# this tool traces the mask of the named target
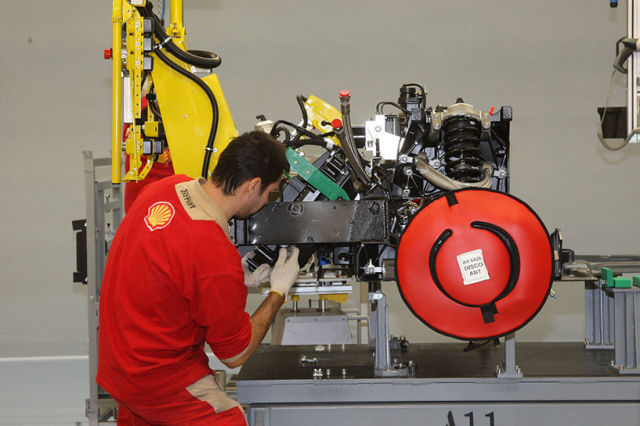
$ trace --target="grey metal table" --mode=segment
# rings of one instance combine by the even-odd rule
[[[315,346],[262,346],[243,367],[236,379],[238,401],[247,405],[247,417],[251,426],[324,425],[432,425],[445,426],[563,425],[600,426],[609,424],[622,425],[640,425],[640,376],[622,376],[609,365],[614,356],[614,350],[587,350],[582,343],[523,343],[517,342],[517,362],[525,377],[518,379],[497,379],[495,368],[504,361],[504,349],[487,345],[469,352],[463,352],[466,343],[409,345],[407,352],[393,352],[391,356],[405,363],[411,360],[418,366],[414,378],[375,378],[372,351],[367,345],[324,346],[324,351],[316,351]]]

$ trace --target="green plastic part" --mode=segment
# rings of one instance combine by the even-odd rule
[[[633,276],[633,280],[632,282],[633,286],[638,287],[640,287],[640,276]]]
[[[631,280],[630,278],[620,277],[615,277],[614,280],[614,287],[617,288],[631,288]]]
[[[614,285],[613,274],[610,268],[604,267],[601,270],[601,278],[603,282],[604,282],[606,286],[613,287]]]
[[[315,167],[308,161],[301,156],[292,148],[288,148],[286,151],[286,156],[292,171],[296,172],[299,176],[324,195],[330,200],[336,200],[340,198],[344,200],[348,200],[350,199],[345,191],[338,185],[330,179],[323,173]]]

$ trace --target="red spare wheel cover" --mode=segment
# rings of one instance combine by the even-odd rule
[[[416,316],[426,324],[440,333],[465,340],[486,339],[509,334],[523,326],[535,316],[546,300],[552,284],[552,250],[546,228],[537,215],[528,205],[511,195],[484,189],[462,189],[442,196],[427,204],[412,220],[402,236],[396,255],[396,270],[398,286],[405,302]]]

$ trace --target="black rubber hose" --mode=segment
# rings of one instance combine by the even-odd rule
[[[297,141],[292,141],[285,144],[289,147],[295,149],[310,145],[317,146],[330,150],[330,144],[323,139],[317,138],[312,139],[305,139]]]
[[[426,97],[427,93],[425,89],[422,85],[415,83],[408,83],[404,84],[400,87],[416,87],[420,89],[422,93],[422,106],[425,107],[426,105]]]
[[[277,137],[280,132],[284,130],[287,137],[284,143],[289,147],[296,149],[306,145],[313,145],[325,148],[326,149],[331,150],[331,144],[323,140],[323,138],[335,135],[335,132],[332,131],[318,135],[300,126],[285,120],[277,120],[274,124],[270,133],[271,137]],[[290,139],[290,132],[280,125],[286,125],[292,127],[298,131],[296,138]],[[307,139],[299,139],[297,138],[302,135],[307,136]]]
[[[203,59],[215,60],[220,62],[215,67],[219,66],[221,63],[221,59],[216,53],[203,50],[189,49],[188,48],[187,53],[191,54]],[[208,68],[210,67],[206,67],[204,68]]]
[[[285,120],[279,120],[274,123],[274,124],[270,134],[275,137],[277,130],[278,129],[280,124],[283,124],[291,127],[297,130],[299,134],[303,134],[309,138],[313,138],[317,137],[317,135],[300,126]]]
[[[213,151],[215,138],[217,132],[219,115],[217,101],[212,91],[200,78],[189,72],[172,61],[159,50],[154,51],[158,58],[168,66],[177,72],[190,79],[203,89],[210,101],[212,108],[212,121],[209,136],[205,150],[205,154],[202,171],[202,176],[206,179],[208,179],[208,172],[211,155]]]
[[[284,134],[285,140],[284,138],[284,142],[287,146],[291,141],[291,136],[290,132],[287,128],[283,127],[279,127],[271,131],[270,134],[271,136],[277,139],[279,138],[280,134]]]
[[[296,95],[296,100],[300,108],[303,119],[303,122],[301,127],[305,129],[308,127],[308,117],[305,106],[305,99],[302,95],[298,95],[297,97]],[[303,133],[299,132],[298,132],[292,141],[296,142],[299,140]]]
[[[154,22],[153,26],[154,34],[161,44],[164,47],[173,55],[177,58],[189,64],[200,68],[209,69],[215,68],[221,65],[221,58],[216,53],[198,50],[192,50],[186,51],[179,48],[167,34],[159,18],[151,10],[152,4],[148,3],[146,8],[142,7],[138,9],[142,16],[151,18]]]
[[[193,50],[185,51],[180,48],[170,39],[165,45],[168,51],[181,60],[189,64],[199,68],[208,69],[216,68],[221,65],[221,57],[212,52],[206,52],[208,56],[200,56],[192,53],[197,51]],[[198,51],[203,53],[205,51]]]
[[[408,115],[410,114],[409,111],[398,104],[394,102],[386,101],[382,101],[384,102],[379,102],[376,107],[376,112],[379,114],[383,114],[383,109],[385,105],[390,105],[395,107],[403,112]]]

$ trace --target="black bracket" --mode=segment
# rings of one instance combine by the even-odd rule
[[[87,263],[87,240],[86,219],[81,219],[72,221],[72,228],[75,234],[76,242],[76,270],[73,274],[73,282],[88,284]]]

